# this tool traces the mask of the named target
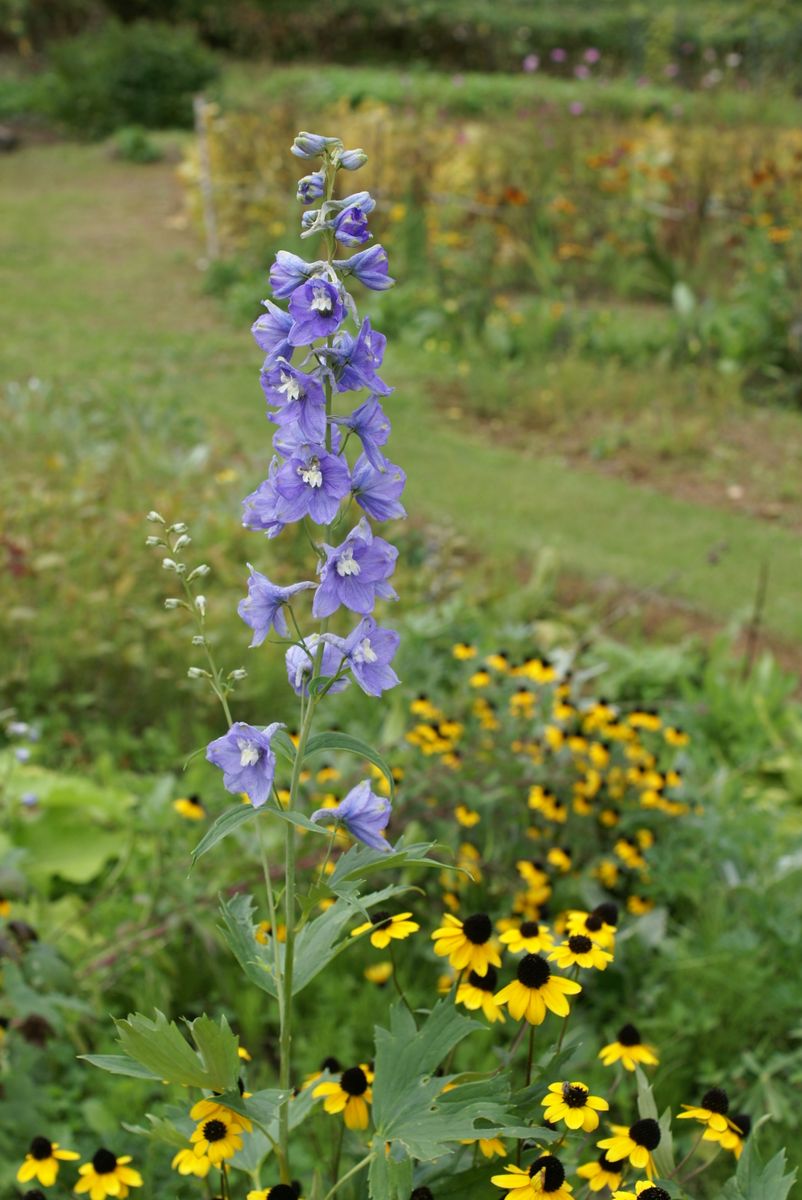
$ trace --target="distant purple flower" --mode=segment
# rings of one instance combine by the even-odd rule
[[[343,640],[330,635],[313,634],[303,639],[303,644],[289,647],[285,656],[286,669],[289,683],[296,695],[308,695],[307,685],[313,674],[333,678],[344,663],[345,655]],[[349,684],[349,678],[343,677],[329,687],[330,693],[342,692]],[[322,641],[323,649],[317,664],[318,653]]]
[[[249,563],[250,575],[248,585],[248,596],[240,601],[237,611],[240,617],[255,633],[249,646],[254,647],[261,645],[273,627],[281,637],[289,637],[289,632],[283,608],[296,593],[314,588],[315,584],[310,581],[299,582],[288,587],[281,587],[274,584],[263,574],[258,571]]]
[[[574,74],[577,79],[584,80],[588,79],[590,76],[590,70],[588,66],[584,64],[580,64],[574,67]]]
[[[295,425],[304,442],[321,443],[325,440],[326,424],[326,406],[324,389],[316,378],[293,367],[285,359],[279,359],[261,374],[262,387],[268,404],[278,408],[278,412],[271,414],[271,419],[280,425]]]
[[[37,793],[33,792],[25,792],[20,796],[21,804],[27,808],[35,808],[39,802],[39,797]]]
[[[378,470],[383,470],[387,464],[387,460],[378,447],[385,445],[391,431],[391,425],[376,396],[371,396],[347,417],[339,417],[333,418],[336,424],[344,426],[353,432],[360,438],[364,452],[371,464]]]
[[[324,544],[325,560],[318,569],[321,580],[313,601],[313,616],[318,619],[328,617],[341,606],[364,615],[372,612],[377,598],[396,599],[397,595],[387,581],[394,572],[398,550],[384,539],[373,535],[368,523],[363,517],[338,548]]]
[[[340,290],[335,284],[320,278],[314,278],[299,287],[292,293],[289,303],[289,312],[294,321],[287,337],[292,346],[306,345],[318,338],[333,334],[338,328],[343,318],[345,310]]]
[[[285,251],[278,251],[274,262],[270,270],[269,277],[272,290],[275,297],[281,299],[286,299],[300,286],[306,281],[321,267],[320,263],[309,263],[295,254]],[[286,320],[292,325],[292,319],[284,313]]]
[[[356,253],[347,259],[333,261],[332,266],[343,275],[354,275],[364,286],[377,291],[386,290],[394,284],[395,280],[388,275],[388,260],[386,250],[380,245],[375,245]]]
[[[342,208],[333,221],[334,234],[337,241],[344,245],[349,246],[359,245],[370,239],[371,235],[368,229],[368,215],[375,207],[375,202],[366,191],[347,198]]]
[[[335,821],[343,823],[354,838],[373,849],[391,851],[391,846],[382,833],[389,823],[391,812],[390,800],[372,793],[369,781],[365,780],[350,791],[340,804],[332,808],[322,808],[313,813],[311,817],[312,821],[329,823]]]
[[[269,300],[261,301],[268,311],[259,316],[252,326],[251,331],[257,344],[267,355],[267,362],[276,357],[292,358],[293,345],[287,338],[293,323],[292,317]]]
[[[400,640],[398,633],[392,630],[379,627],[372,617],[365,617],[343,642],[346,659],[354,677],[362,690],[368,695],[379,696],[385,691],[397,685],[399,680],[393,668],[389,665],[397,650]]]
[[[527,73],[535,73],[538,69],[540,65],[540,59],[538,55],[534,54],[529,54],[523,59],[522,66],[523,71]]]
[[[283,501],[276,491],[276,480],[279,469],[278,459],[274,457],[270,465],[267,479],[260,484],[258,488],[243,500],[243,526],[249,529],[266,533],[269,538],[273,538],[282,532],[286,523],[282,518]]]
[[[339,507],[340,501],[350,492],[350,477],[347,463],[341,458],[326,451],[322,445],[310,445],[302,452],[292,457],[280,467],[275,476],[275,491],[281,501],[279,517],[285,523],[297,521],[308,515],[316,524],[327,525],[332,521]]]
[[[6,727],[6,732],[9,737],[26,737],[30,735],[31,730],[28,722],[16,721],[10,721]]]
[[[557,63],[561,63],[565,61],[567,56],[565,50],[561,48],[555,48],[550,51],[549,57],[552,61]]]
[[[308,204],[324,195],[325,189],[325,176],[323,171],[318,171],[299,179],[297,189],[297,199],[304,204]]]
[[[356,338],[345,331],[340,332],[336,337],[330,358],[339,370],[336,376],[336,385],[339,392],[367,388],[381,395],[388,395],[393,390],[384,384],[376,373],[383,360],[386,339],[384,335],[371,328],[370,320],[366,318],[363,322]]]
[[[584,111],[584,105],[579,101],[574,101],[569,104],[569,112],[572,116],[579,117]]]
[[[29,748],[24,746],[18,746],[13,751],[14,755],[18,762],[23,764],[28,762],[31,757],[31,752]]]
[[[586,62],[590,64],[595,64],[599,62],[601,57],[601,53],[596,47],[591,47],[586,49],[583,56]]]
[[[302,130],[296,137],[291,147],[291,153],[297,157],[305,159],[309,159],[319,156],[327,149],[343,145],[339,138],[313,134]]]
[[[278,729],[284,727],[279,723],[273,723],[264,728],[259,728],[237,721],[225,735],[207,745],[206,757],[209,762],[223,770],[224,787],[233,794],[246,794],[255,808],[261,807],[267,801],[273,781],[276,761],[271,745],[272,739]]]
[[[405,487],[406,481],[405,472],[399,467],[387,461],[384,470],[376,470],[371,464],[365,453],[357,459],[352,472],[351,485],[355,500],[375,521],[405,518],[406,512],[399,499]]]

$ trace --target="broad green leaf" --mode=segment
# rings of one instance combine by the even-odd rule
[[[192,865],[202,856],[241,826],[256,816],[258,812],[250,803],[242,802],[234,807],[228,809],[218,817],[206,832],[204,836],[192,852]]]
[[[196,1123],[187,1116],[186,1110],[173,1107],[167,1110],[166,1116],[156,1116],[150,1113],[145,1113],[149,1126],[143,1127],[122,1122],[124,1129],[158,1143],[167,1145],[177,1149],[185,1148],[189,1144],[189,1139]]]
[[[82,1055],[78,1057],[94,1066],[113,1074],[128,1076],[136,1078],[161,1081],[162,1078],[137,1062],[125,1055]]]
[[[781,1150],[764,1165],[759,1153],[753,1131],[746,1143],[734,1176],[727,1182],[717,1195],[716,1200],[787,1200],[796,1180],[797,1170],[786,1172],[787,1163],[785,1151]]]
[[[305,753],[305,758],[319,752],[328,750],[335,751],[343,751],[354,754],[365,759],[380,769],[387,780],[393,798],[395,787],[391,770],[383,757],[364,740],[348,734],[336,731],[332,731],[312,736],[307,743]]]
[[[274,751],[288,762],[293,765],[296,755],[296,751],[294,743],[285,729],[279,729],[274,734],[271,740],[271,746]]]
[[[255,940],[254,899],[248,894],[239,894],[229,900],[221,900],[220,909],[224,923],[223,934],[226,942],[249,982],[274,997],[278,995],[274,971],[274,949],[272,938],[265,946]],[[279,943],[280,962],[283,962],[283,945]]]
[[[137,1013],[116,1022],[119,1040],[124,1053],[166,1082],[223,1092],[235,1087],[239,1069],[236,1053],[237,1041],[223,1018],[215,1038],[209,1030],[210,1019],[204,1017],[192,1024],[198,1024],[203,1044],[209,1055],[208,1063],[189,1045],[174,1022],[169,1022],[162,1012],[157,1011],[154,1021]],[[234,1050],[233,1059],[229,1050],[233,1044]]]
[[[19,827],[15,834],[15,842],[29,853],[26,868],[29,874],[37,880],[58,876],[71,883],[86,884],[93,880],[111,860],[119,858],[126,850],[131,833],[93,826],[91,836],[87,836],[87,816],[80,816],[70,807],[47,814]]]
[[[240,1071],[240,1062],[238,1054],[238,1039],[232,1032],[224,1015],[218,1023],[206,1015],[202,1015],[189,1024],[190,1032],[210,1079],[227,1081],[226,1086],[231,1086],[238,1078]],[[216,1090],[223,1090],[219,1085],[210,1085]]]
[[[398,869],[406,866],[427,865],[442,868],[444,864],[428,857],[428,853],[437,843],[416,843],[409,846],[398,846],[390,853],[374,850],[364,846],[356,845],[352,847],[338,859],[335,869],[326,882],[331,889],[335,890],[339,884],[347,880],[363,879],[373,872],[389,868]]]
[[[383,1148],[377,1151],[370,1161],[368,1181],[369,1195],[377,1200],[409,1200],[413,1185],[413,1166],[412,1161],[404,1149],[397,1143],[390,1148],[390,1153],[383,1152]]]

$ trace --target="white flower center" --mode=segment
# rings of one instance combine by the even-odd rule
[[[353,549],[348,546],[339,557],[336,566],[337,573],[340,577],[353,576],[357,576],[361,573],[359,563],[353,558]]]
[[[299,467],[297,471],[303,482],[312,488],[321,488],[323,481],[323,477],[318,458],[314,457],[308,461],[305,467]]]
[[[301,396],[301,389],[299,381],[294,376],[281,372],[281,383],[277,391],[284,393],[285,397],[288,402],[292,402],[298,400]]]
[[[325,288],[318,285],[313,287],[313,298],[311,304],[311,309],[324,315],[330,315],[333,307],[331,296]]]
[[[376,662],[378,657],[371,645],[369,638],[365,637],[356,647],[352,655],[353,660],[358,663],[363,663],[370,664]]]
[[[260,757],[260,749],[255,743],[246,739],[238,738],[237,743],[240,753],[240,765],[243,767],[256,765]]]

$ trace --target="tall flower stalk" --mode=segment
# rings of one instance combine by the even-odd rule
[[[375,203],[366,191],[335,199],[338,172],[357,170],[367,160],[362,150],[346,150],[339,139],[301,132],[291,147],[297,157],[320,165],[298,182],[298,198],[305,206],[320,199],[320,208],[307,208],[302,217],[302,239],[321,238],[323,257],[312,262],[281,250],[269,272],[274,300],[264,301],[266,311],[253,325],[254,338],[265,354],[261,375],[275,451],[266,479],[244,501],[244,526],[273,538],[291,525],[302,521],[316,556],[317,584],[306,580],[282,589],[251,566],[248,594],[238,609],[259,644],[273,631],[286,646],[287,679],[299,698],[300,713],[288,802],[289,810],[300,810],[302,766],[318,710],[324,697],[354,683],[374,697],[399,682],[391,663],[400,640],[394,631],[379,627],[372,615],[377,600],[397,598],[390,582],[398,551],[372,530],[370,522],[405,516],[400,500],[406,477],[383,453],[391,429],[380,400],[391,391],[378,375],[386,340],[359,316],[349,288],[354,281],[376,291],[392,286],[385,250],[376,244],[339,259],[335,256],[371,240],[366,221]],[[259,727],[230,722],[229,732],[209,745],[206,758],[223,770],[227,790],[245,794],[254,806],[281,805],[274,785],[275,755],[271,743],[280,725]],[[283,915],[287,926],[283,954],[275,943],[280,1033],[279,1088],[290,1096],[295,952],[299,921],[296,890],[296,825],[285,820]],[[390,816],[390,803],[362,783],[334,810],[320,810],[312,820],[342,820],[352,835],[374,848],[390,849],[383,833]],[[282,1182],[290,1182],[289,1099],[280,1105],[278,1151]],[[344,637],[330,630],[333,619],[342,625],[351,613],[358,622]],[[295,607],[304,591],[312,591],[311,615],[303,616]],[[274,908],[268,864],[263,856],[269,907]],[[354,503],[362,514],[343,537]],[[367,391],[367,398],[353,408],[350,393]],[[346,447],[359,449],[348,460]]]

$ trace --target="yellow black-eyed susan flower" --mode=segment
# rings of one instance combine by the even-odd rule
[[[491,1176],[492,1183],[506,1190],[513,1200],[540,1200],[545,1196],[555,1200],[569,1200],[572,1192],[571,1185],[565,1181],[565,1171],[560,1161],[554,1155],[542,1155],[533,1162],[528,1169],[523,1169],[513,1164],[507,1164],[504,1174]]]
[[[494,670],[504,673],[509,670],[509,657],[506,651],[500,650],[486,656],[485,663]]]
[[[338,781],[341,777],[341,772],[335,767],[328,764],[323,764],[316,773],[315,779],[318,784],[325,785],[325,784]]]
[[[626,1023],[618,1032],[616,1040],[603,1047],[598,1055],[605,1066],[610,1066],[620,1061],[623,1067],[628,1071],[634,1071],[638,1065],[657,1065],[659,1060],[653,1047],[643,1042],[639,1031],[632,1023]]]
[[[321,1079],[323,1075],[327,1072],[332,1075],[339,1075],[342,1070],[341,1064],[337,1058],[333,1056],[327,1056],[323,1061],[318,1070],[306,1076],[303,1085],[304,1088],[308,1087],[315,1082]]]
[[[583,934],[573,934],[567,940],[554,948],[548,955],[550,961],[554,961],[562,970],[574,966],[586,969],[606,970],[608,964],[613,961],[613,955],[608,951],[604,950],[589,937]]]
[[[246,1200],[299,1200],[301,1190],[300,1185],[296,1182],[289,1184],[279,1183],[267,1188],[248,1191]]]
[[[463,921],[449,913],[443,917],[443,925],[433,932],[434,950],[438,956],[448,957],[450,964],[458,971],[469,969],[480,975],[486,975],[491,965],[498,967],[502,964],[498,951],[493,941],[493,928],[489,916],[484,913],[474,913]]]
[[[237,1124],[244,1130],[248,1132],[252,1131],[252,1124],[249,1118],[235,1112],[219,1102],[215,1097],[206,1097],[196,1102],[190,1110],[190,1117],[197,1122],[203,1121],[215,1117],[220,1117],[232,1123]]]
[[[475,658],[477,654],[477,649],[473,644],[462,642],[458,642],[452,646],[452,656],[459,661],[466,661]]]
[[[473,1145],[478,1144],[480,1151],[484,1158],[491,1159],[494,1157],[502,1157],[506,1152],[506,1148],[502,1140],[497,1137],[492,1138],[468,1139],[461,1139],[461,1144],[466,1145]]]
[[[252,1062],[252,1056],[250,1052],[243,1046],[239,1045],[237,1050],[238,1056],[241,1060],[247,1063]]]
[[[636,708],[630,712],[627,719],[631,728],[636,729],[641,729],[652,732],[660,730],[662,722],[660,717],[656,710],[649,708]]]
[[[195,821],[203,819],[206,815],[206,811],[203,804],[198,795],[192,794],[191,796],[179,798],[173,801],[173,809],[180,815],[186,819]]]
[[[703,1136],[704,1140],[717,1140],[723,1149],[731,1151],[739,1160],[744,1148],[744,1143],[751,1130],[752,1122],[747,1113],[736,1113],[731,1117],[731,1128],[715,1138],[711,1137],[711,1130],[706,1130]]]
[[[600,1191],[606,1188],[612,1191],[620,1186],[622,1178],[622,1171],[621,1164],[611,1162],[603,1151],[595,1161],[580,1165],[577,1169],[577,1175],[586,1180],[591,1191]]]
[[[365,978],[378,987],[384,987],[388,982],[392,976],[393,968],[392,962],[387,959],[366,968],[363,973]]]
[[[501,934],[499,940],[513,953],[525,952],[534,954],[549,950],[553,947],[553,937],[545,925],[535,920],[525,920]]]
[[[514,716],[529,718],[533,715],[535,706],[535,695],[527,688],[522,686],[516,690],[510,698],[509,703],[510,713]]]
[[[613,1195],[613,1200],[671,1200],[670,1194],[666,1190],[647,1181],[638,1181],[635,1185],[635,1192],[617,1190]]]
[[[575,981],[554,975],[547,961],[540,955],[528,954],[518,962],[516,979],[505,987],[496,997],[497,1003],[506,1005],[512,1017],[517,1021],[524,1017],[531,1025],[539,1025],[544,1021],[548,1009],[560,1017],[567,1017],[571,1008],[565,996],[579,993],[583,988]]]
[[[646,866],[646,861],[636,840],[628,836],[618,838],[614,845],[613,850],[616,856],[631,870],[640,870]]]
[[[131,1161],[131,1156],[118,1156],[102,1147],[96,1152],[91,1160],[78,1168],[80,1177],[74,1189],[77,1194],[88,1193],[89,1200],[107,1200],[107,1197],[122,1198],[127,1196],[130,1188],[143,1186],[143,1181],[139,1172],[128,1165]]]
[[[403,940],[420,929],[420,925],[410,918],[414,915],[410,912],[394,914],[384,911],[380,911],[372,914],[371,921],[364,923],[352,931],[351,936],[355,937],[365,933],[369,930],[373,930],[370,937],[371,945],[378,949],[386,949],[392,940]]]
[[[678,1114],[678,1119],[696,1119],[713,1135],[708,1140],[719,1141],[720,1135],[731,1129],[732,1121],[728,1116],[729,1100],[725,1091],[718,1087],[713,1087],[705,1093],[699,1106],[682,1105],[684,1112]]]
[[[470,676],[468,681],[471,687],[478,689],[487,687],[491,681],[491,675],[487,670],[479,669]]]
[[[458,804],[455,809],[454,814],[458,824],[466,828],[471,828],[480,822],[481,818],[479,813],[470,809],[465,804]]]
[[[267,945],[272,935],[273,931],[271,923],[265,920],[260,922],[256,927],[254,935],[256,941],[262,945]],[[277,930],[276,934],[278,942],[286,942],[286,925],[282,923],[277,925]]]
[[[9,917],[11,913],[12,907],[10,899],[6,896],[0,893],[0,918],[4,919]]]
[[[456,996],[456,1002],[465,1005],[469,1010],[476,1011],[481,1009],[488,1020],[492,1023],[499,1021],[503,1023],[505,1018],[494,994],[498,982],[497,971],[491,965],[484,976],[471,971],[466,980],[459,985]]]
[[[440,711],[431,701],[426,694],[420,693],[410,704],[410,712],[414,715],[420,716],[425,720],[437,720],[441,715]]]
[[[571,870],[573,860],[571,851],[569,847],[552,847],[547,854],[547,862],[561,873],[565,874]]]
[[[194,1148],[188,1147],[178,1151],[172,1160],[171,1167],[183,1176],[192,1176],[200,1178],[206,1178],[212,1166],[212,1160],[206,1156],[196,1154]]]
[[[658,1122],[652,1118],[641,1118],[629,1127],[616,1125],[612,1125],[613,1135],[598,1142],[599,1149],[605,1150],[608,1158],[614,1162],[627,1161],[638,1170],[645,1170],[650,1181],[654,1178],[655,1170],[651,1153],[660,1145],[661,1133]]]
[[[214,1166],[218,1166],[225,1160],[233,1157],[243,1146],[242,1133],[245,1126],[239,1122],[247,1120],[218,1105],[218,1110],[214,1115],[202,1120],[191,1136],[190,1140],[195,1148],[195,1153],[208,1158]]]
[[[81,1157],[78,1153],[60,1148],[58,1143],[54,1143],[44,1136],[36,1136],[31,1142],[28,1151],[16,1177],[19,1182],[26,1183],[35,1180],[45,1187],[53,1186],[57,1178],[61,1162],[66,1161],[75,1161]]]
[[[336,1081],[319,1083],[315,1088],[313,1094],[314,1098],[324,1098],[324,1110],[331,1114],[342,1113],[347,1128],[355,1130],[365,1130],[369,1125],[369,1107],[372,1097],[371,1080],[372,1074],[366,1064],[345,1069]]]
[[[645,915],[654,908],[654,901],[650,898],[646,897],[641,894],[633,893],[627,899],[627,910],[631,915],[640,916]]]
[[[568,913],[566,924],[569,935],[582,934],[589,937],[604,949],[612,949],[617,928],[618,914],[618,909],[616,904],[612,902],[603,902],[593,909],[590,913],[579,910],[573,910]]]
[[[571,1131],[581,1129],[587,1133],[595,1131],[599,1124],[599,1112],[609,1110],[609,1103],[602,1098],[590,1095],[587,1085],[577,1081],[570,1082],[557,1082],[549,1085],[548,1093],[541,1102],[545,1110],[544,1115],[547,1121],[554,1125],[562,1120]]]
[[[679,726],[669,725],[663,729],[663,735],[666,742],[670,745],[676,747],[682,747],[687,746],[690,740],[689,736],[686,731]]]

